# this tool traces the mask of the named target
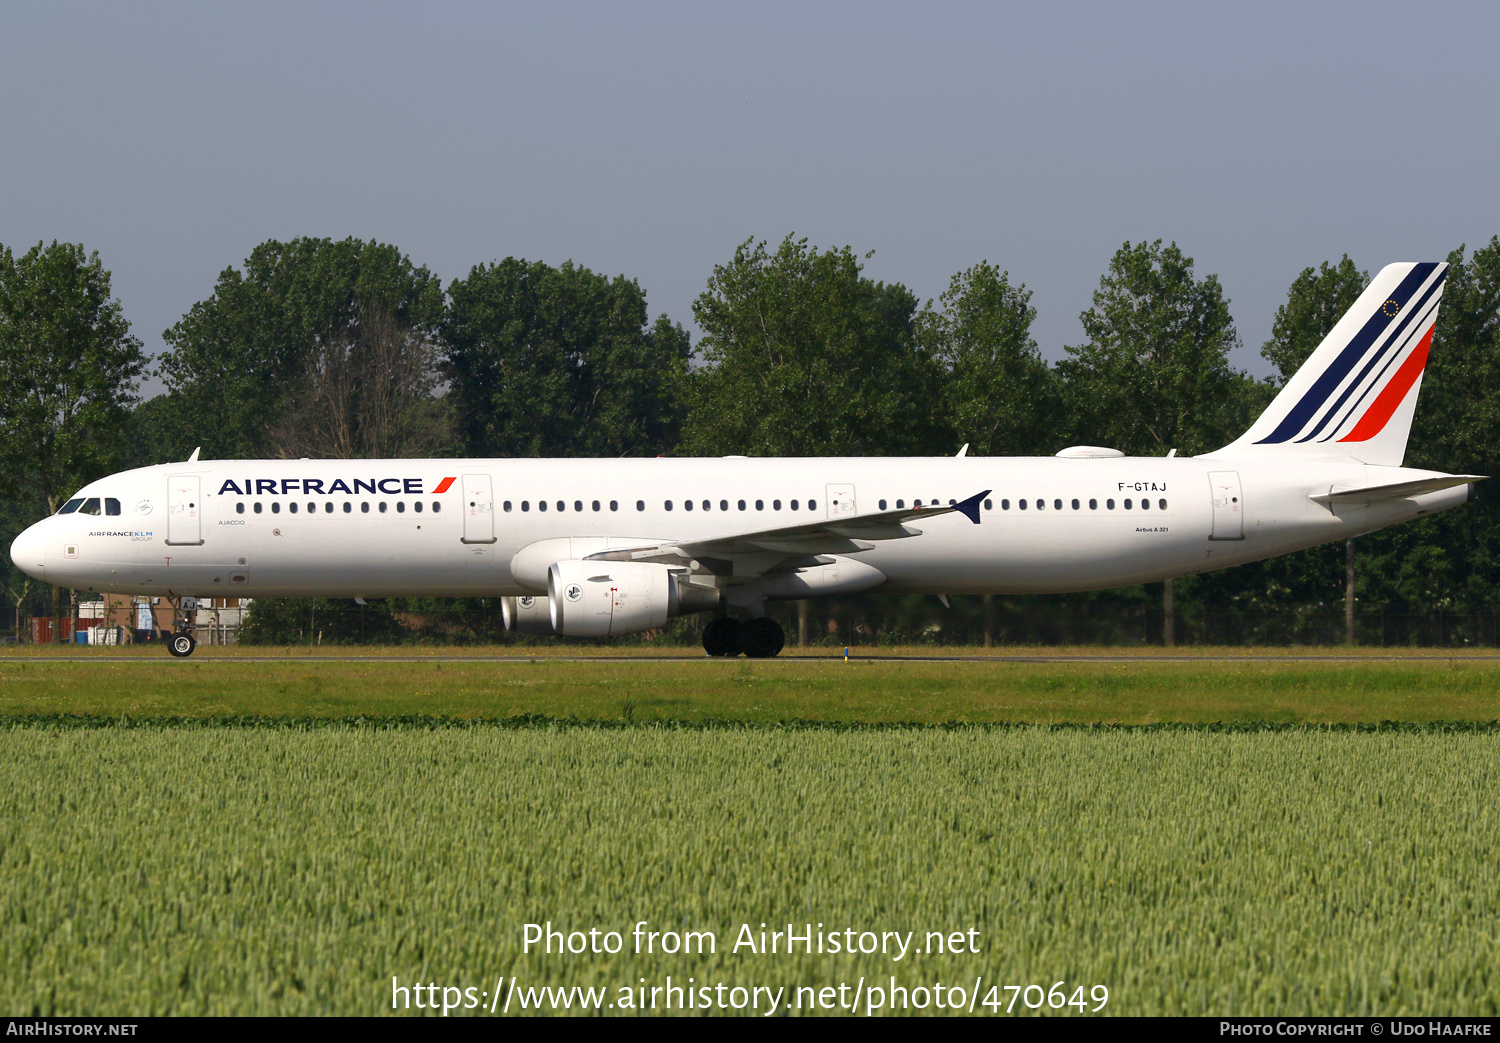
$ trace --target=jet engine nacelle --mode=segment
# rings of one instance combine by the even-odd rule
[[[664,626],[672,607],[672,571],[669,566],[649,563],[575,560],[552,563],[548,573],[548,599],[553,630],[566,636],[599,637],[634,633]]]
[[[556,632],[552,626],[550,606],[545,596],[527,596],[518,597],[505,597],[501,599],[503,620],[507,632],[543,636],[555,636]]]

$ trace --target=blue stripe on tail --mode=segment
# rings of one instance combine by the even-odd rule
[[[1377,339],[1394,321],[1378,309],[1338,356],[1323,372],[1272,433],[1254,444],[1272,444],[1285,442],[1299,434]],[[1398,316],[1403,322],[1407,314],[1405,304],[1437,266],[1436,262],[1416,264],[1389,298],[1402,304]]]

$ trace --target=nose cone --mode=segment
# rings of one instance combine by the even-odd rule
[[[45,538],[40,530],[43,523],[38,523],[23,531],[12,543],[10,552],[13,563],[24,573],[38,580],[45,580]]]

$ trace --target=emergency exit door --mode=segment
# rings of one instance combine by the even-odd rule
[[[200,477],[196,475],[169,476],[169,488],[166,544],[174,546],[187,545],[199,545],[203,543],[201,528],[202,504],[200,493]]]
[[[462,482],[464,520],[462,543],[467,544],[494,544],[496,540],[491,477],[487,474],[477,475],[463,475]]]
[[[1243,508],[1240,478],[1237,472],[1231,471],[1209,472],[1208,477],[1211,484],[1212,500],[1212,523],[1211,540],[1244,540]]]
[[[856,507],[855,488],[853,484],[829,484],[825,486],[827,501],[827,517],[832,519],[852,516],[857,513]]]

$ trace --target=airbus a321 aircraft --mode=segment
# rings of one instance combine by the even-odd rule
[[[660,627],[673,615],[716,611],[702,638],[709,655],[775,656],[785,636],[764,611],[768,601],[874,593],[1049,593],[1122,586],[1222,568],[1353,536],[1460,505],[1481,476],[1438,473],[1401,467],[1434,327],[1447,265],[1402,263],[1385,267],[1247,433],[1223,449],[1197,457],[1132,458],[1107,448],[1077,446],[1043,458],[969,458],[310,460],[189,461],[123,472],[90,484],[13,541],[11,557],[24,572],[46,583],[90,591],[166,596],[178,611],[169,651],[190,656],[195,644],[180,598],[190,596],[500,596],[508,629],[528,634],[623,635]]]

